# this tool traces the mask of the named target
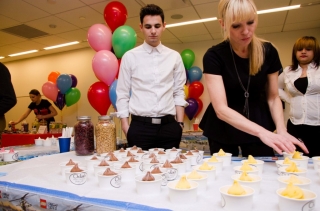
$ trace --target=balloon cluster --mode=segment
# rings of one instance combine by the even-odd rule
[[[195,66],[192,66],[194,62],[195,58],[195,55],[193,51],[189,49],[186,49],[181,52],[181,55],[185,69],[186,69],[187,81],[185,87],[184,85],[184,90],[186,98],[186,101],[190,104],[186,107],[185,112],[189,120],[193,120],[192,119],[197,117],[197,116],[201,111],[203,107],[203,103],[200,98],[204,90],[203,84],[200,81],[202,77],[202,71],[199,67]]]
[[[52,100],[57,107],[61,110],[63,109],[66,104],[68,107],[76,103],[80,99],[81,95],[81,94],[78,88],[76,88],[77,84],[77,79],[74,75],[70,74],[61,74],[57,71],[53,71],[55,72],[51,72],[48,76],[48,81],[43,84],[42,88],[42,92],[48,99]]]
[[[101,24],[94,24],[89,28],[87,36],[88,42],[92,49],[96,51],[92,61],[92,68],[95,75],[99,81],[91,85],[88,90],[87,97],[90,104],[100,115],[106,115],[111,103],[116,110],[115,102],[117,98],[116,93],[117,79],[122,56],[136,45],[137,35],[135,31],[129,26],[124,25],[127,19],[127,9],[121,2],[113,1],[105,5],[104,14],[104,19],[108,26]]]

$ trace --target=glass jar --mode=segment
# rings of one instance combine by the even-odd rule
[[[102,154],[103,153],[112,152],[117,149],[116,148],[116,133],[115,124],[110,116],[104,115],[106,116],[99,116],[98,118],[98,122],[95,127],[96,143],[96,151],[98,155]]]
[[[74,142],[76,155],[83,156],[88,155],[92,155],[94,152],[94,127],[91,121],[91,117],[89,116],[81,116],[77,117],[77,122],[74,126]]]

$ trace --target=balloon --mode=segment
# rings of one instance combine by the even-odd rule
[[[54,83],[55,85],[56,83],[56,81],[58,77],[60,74],[58,71],[53,71],[55,72],[51,72],[48,76],[48,81],[50,81]]]
[[[71,75],[66,74],[62,74],[58,76],[57,81],[57,86],[61,93],[64,94],[69,90],[72,84],[72,80],[70,76]]]
[[[76,87],[77,83],[77,79],[76,76],[72,75],[74,74],[69,74],[71,78],[72,82],[71,88],[72,87]]]
[[[194,116],[195,119],[201,111],[203,107],[203,101],[202,103],[201,99],[197,98],[199,99],[196,99],[198,105],[198,109],[195,115]]]
[[[65,100],[65,95],[63,94],[59,91],[56,99],[54,103],[61,111],[63,109],[66,103]]]
[[[117,110],[116,105],[117,96],[116,93],[117,84],[118,80],[114,80],[114,81],[111,85],[109,89],[109,96],[112,104],[115,109],[116,110]]]
[[[96,82],[90,86],[88,91],[87,96],[89,102],[94,109],[101,115],[106,115],[111,103],[109,96],[109,89],[107,85],[103,82],[99,81],[100,82]]]
[[[189,85],[189,98],[191,98],[198,99],[202,94],[204,90],[204,88],[201,82],[197,81],[193,82]]]
[[[187,89],[189,89],[187,85],[184,85],[184,89],[185,99],[187,99],[189,94],[189,90]]]
[[[196,100],[192,98],[188,98],[186,101],[190,104],[185,108],[185,113],[187,116],[189,120],[193,120],[192,119],[195,115],[197,112],[198,108],[198,104]]]
[[[187,84],[189,79],[188,76],[188,71],[189,70],[185,69],[186,75],[186,80],[185,84]]]
[[[193,51],[189,49],[186,49],[182,51],[181,54],[182,59],[184,64],[184,67],[189,70],[193,64],[195,59],[195,55]]]
[[[111,84],[114,80],[117,74],[118,68],[118,61],[114,54],[107,50],[103,50],[98,52],[97,52],[93,58],[92,62],[92,66],[95,76],[101,81],[110,86]]]
[[[73,88],[75,87],[71,88],[67,91],[65,95],[65,99],[67,107],[68,107],[78,102],[81,96],[81,94],[78,88]]]
[[[112,31],[113,32],[120,26],[124,25],[127,19],[127,10],[125,6],[120,2],[115,1],[111,1],[113,2],[108,3],[105,8],[104,11],[104,18],[106,22]]]
[[[58,89],[56,85],[56,84],[52,83],[54,82],[49,81],[45,83],[44,83],[42,87],[42,92],[44,95],[44,96],[53,101],[55,101],[57,97],[58,93]]]
[[[112,44],[111,40],[112,36],[112,33],[110,29],[106,26],[102,24],[95,24],[91,26],[88,31],[87,38],[88,42],[92,49],[96,50],[94,51],[107,50],[111,50]]]
[[[117,28],[114,32],[112,36],[112,43],[113,49],[117,58],[123,58],[121,57],[125,54],[124,53],[131,49],[136,45],[137,35],[133,28],[132,28],[129,26],[124,25]]]
[[[200,81],[202,77],[202,71],[199,67],[195,66],[191,67],[188,71],[188,76],[190,83],[194,82],[195,81]]]

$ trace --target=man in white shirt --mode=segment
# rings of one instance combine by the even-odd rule
[[[160,40],[162,32],[165,30],[165,26],[163,10],[155,4],[149,4],[142,8],[140,12],[140,29],[143,34],[145,39],[143,44],[125,53],[121,60],[120,71],[116,90],[117,98],[116,106],[118,111],[117,116],[121,118],[122,130],[126,134],[129,146],[135,145],[145,150],[152,148],[159,148],[170,149],[174,147],[178,148],[182,136],[184,113],[184,107],[188,105],[184,98],[184,85],[186,81],[186,76],[184,66],[181,57],[179,53],[162,45]],[[129,117],[130,113],[132,120],[129,128]]]

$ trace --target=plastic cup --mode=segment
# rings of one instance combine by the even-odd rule
[[[70,147],[71,137],[58,137],[59,143],[60,154],[61,153],[68,152],[70,151]]]
[[[199,129],[199,124],[197,123],[193,123],[193,129],[194,131],[198,131]]]

